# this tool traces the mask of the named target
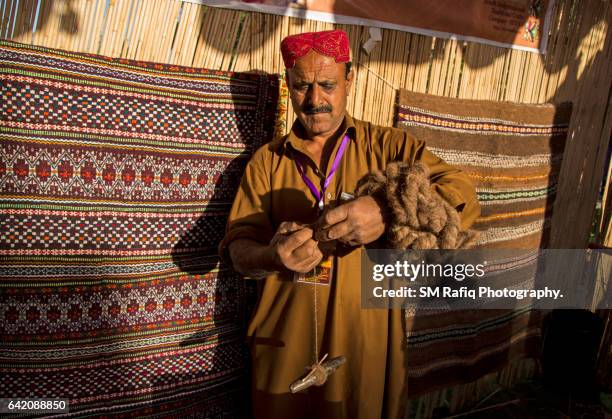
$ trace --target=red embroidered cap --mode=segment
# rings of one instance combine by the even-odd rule
[[[350,48],[347,34],[341,30],[329,30],[331,31],[312,32],[288,36],[281,41],[281,51],[286,68],[293,68],[297,59],[305,55],[312,49],[321,54],[334,58],[337,63],[350,62]]]

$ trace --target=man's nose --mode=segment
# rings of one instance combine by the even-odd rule
[[[322,98],[321,95],[321,90],[319,86],[315,83],[310,87],[309,91],[308,98],[310,104],[314,107],[319,106],[321,103]]]

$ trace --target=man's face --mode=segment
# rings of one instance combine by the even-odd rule
[[[352,70],[346,77],[346,63],[335,63],[334,58],[319,54],[312,49],[308,54],[296,60],[295,66],[288,70],[288,86],[294,110],[301,123],[310,137],[319,136],[330,136],[336,131],[342,122],[345,114],[347,99],[352,84],[353,76]]]

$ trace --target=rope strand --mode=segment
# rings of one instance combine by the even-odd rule
[[[315,358],[313,364],[319,363],[318,350],[318,316],[317,293],[317,270],[315,266],[314,271],[314,286],[313,284],[314,290],[314,318],[315,340],[315,347],[314,354]]]

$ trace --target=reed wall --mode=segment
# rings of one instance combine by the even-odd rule
[[[606,155],[612,128],[612,111],[610,91],[612,76],[612,3],[608,0],[557,0],[552,22],[548,50],[544,55],[469,42],[441,39],[391,30],[383,30],[383,41],[368,55],[360,47],[368,37],[368,28],[350,25],[336,25],[349,33],[356,73],[355,89],[348,106],[353,116],[379,124],[392,125],[397,88],[446,96],[532,103],[573,101],[574,110],[552,225],[552,247],[567,248],[584,248],[587,242],[599,189],[605,175]],[[280,40],[288,34],[332,28],[333,24],[265,14],[219,9],[179,0],[0,0],[0,37],[27,43],[83,52],[225,70],[281,73],[283,69],[279,48]],[[603,217],[597,222],[602,243],[612,244],[612,221],[610,217],[610,194],[606,193]],[[289,108],[288,114],[289,126],[295,115]]]

